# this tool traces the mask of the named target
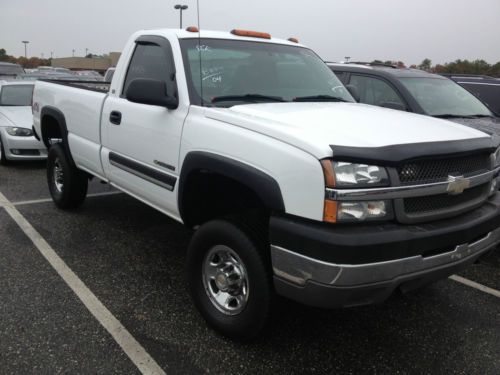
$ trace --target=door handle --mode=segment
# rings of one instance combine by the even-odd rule
[[[110,113],[110,117],[109,120],[112,124],[119,125],[120,125],[122,116],[121,112],[117,111],[113,111]]]

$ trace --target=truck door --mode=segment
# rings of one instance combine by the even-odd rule
[[[173,217],[178,218],[178,212],[176,202],[176,190],[178,179],[178,158],[182,128],[188,109],[188,105],[181,105],[176,109],[168,109],[162,106],[136,103],[126,100],[126,93],[131,81],[142,78],[165,81],[168,95],[177,96],[176,71],[170,43],[167,39],[157,36],[142,36],[137,39],[133,53],[119,92],[112,93],[105,102],[103,110],[102,125],[103,142],[102,160],[109,179],[113,184],[152,205]]]

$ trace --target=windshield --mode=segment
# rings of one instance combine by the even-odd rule
[[[180,41],[189,83],[191,102],[195,104],[226,106],[244,103],[290,101],[300,98],[322,96],[318,101],[324,101],[326,96],[343,101],[354,102],[352,97],[335,75],[314,52],[306,48],[266,43],[201,38],[203,39],[185,39]]]
[[[400,78],[400,80],[427,114],[433,116],[454,116],[458,117],[479,116],[491,116],[492,114],[483,103],[465,89],[451,80],[436,78]]]
[[[31,106],[32,96],[34,85],[5,85],[1,87],[0,96],[0,106]]]

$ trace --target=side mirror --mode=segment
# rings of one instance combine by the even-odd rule
[[[401,103],[397,102],[384,102],[379,105],[382,107],[393,109],[395,110],[406,111],[406,106]]]
[[[127,87],[125,95],[126,99],[132,102],[165,107],[169,109],[176,109],[178,106],[178,99],[172,95],[168,95],[167,90],[166,82],[160,80],[139,78],[131,81]]]
[[[355,99],[355,101],[359,103],[361,98],[360,97],[359,93],[356,87],[357,86],[351,85],[345,85],[346,88],[354,99]]]

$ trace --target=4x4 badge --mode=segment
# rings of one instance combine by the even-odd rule
[[[449,175],[447,180],[448,182],[447,190],[448,194],[455,195],[463,193],[465,189],[469,188],[470,184],[470,180],[466,178],[463,176],[453,176]]]

